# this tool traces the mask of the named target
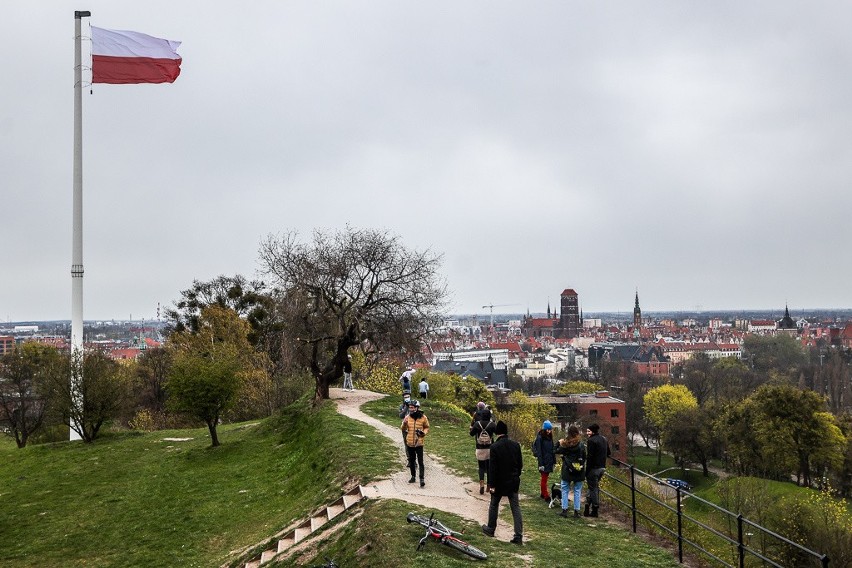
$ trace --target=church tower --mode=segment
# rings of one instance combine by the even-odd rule
[[[578,337],[580,328],[578,294],[572,289],[565,289],[561,295],[560,326],[560,337],[567,338],[574,338]]]
[[[638,289],[636,289],[635,304],[633,312],[633,323],[635,328],[641,328],[641,309],[639,304],[638,293]]]

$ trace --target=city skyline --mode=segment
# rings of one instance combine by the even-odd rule
[[[483,305],[517,303],[519,311],[542,311],[567,286],[579,292],[581,308],[591,312],[628,311],[637,287],[644,310],[837,309],[851,306],[852,265],[843,250],[851,240],[852,141],[845,127],[852,118],[851,40],[852,6],[829,2],[753,4],[726,1],[709,4],[543,2],[527,6],[511,2],[402,4],[387,1],[314,3],[258,1],[235,11],[225,2],[120,4],[91,0],[86,26],[133,30],[181,42],[182,74],[172,85],[95,85],[83,95],[84,320],[112,319],[121,313],[151,320],[193,283],[223,274],[256,277],[258,245],[268,234],[352,226],[386,229],[408,247],[440,252],[451,297],[447,312],[478,313]],[[9,5],[8,20],[39,25],[13,25],[0,39],[11,84],[2,96],[0,158],[4,192],[0,220],[13,245],[4,248],[0,286],[0,320],[71,318],[71,199],[72,183],[73,9],[59,0]]]

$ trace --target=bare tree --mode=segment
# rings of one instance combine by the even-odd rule
[[[441,257],[428,251],[412,251],[403,246],[399,237],[374,229],[356,229],[348,227],[333,233],[315,230],[310,242],[302,243],[294,232],[277,236],[271,235],[260,245],[260,259],[263,271],[271,278],[279,304],[277,314],[290,341],[299,347],[297,354],[309,369],[315,380],[315,402],[328,398],[330,383],[340,378],[348,350],[359,345],[369,354],[384,350],[401,350],[413,357],[418,351],[422,337],[439,322],[447,287],[438,274]]]

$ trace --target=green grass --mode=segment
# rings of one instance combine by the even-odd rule
[[[388,465],[396,456],[391,444],[377,438],[372,428],[336,414],[331,403],[311,413],[303,403],[277,418],[256,425],[240,424],[220,427],[221,447],[211,449],[206,429],[158,432],[144,435],[129,433],[107,435],[92,444],[68,443],[34,446],[19,450],[7,442],[0,446],[0,566],[217,566],[225,560],[229,552],[262,541],[311,510],[339,496],[343,485],[349,478],[372,479],[386,474]],[[167,437],[192,437],[191,441],[167,442]],[[329,441],[329,433],[340,442]]]
[[[234,552],[267,541],[272,535],[339,496],[344,486],[380,478],[403,467],[391,442],[365,424],[338,415],[328,403],[313,411],[303,401],[271,420],[220,427],[221,447],[210,448],[206,428],[145,434],[111,433],[89,445],[77,442],[35,446],[19,450],[7,439],[0,446],[0,566],[218,566],[236,559]],[[475,522],[439,512],[437,516],[453,529],[467,531],[465,539],[489,553],[488,565],[502,567],[525,565],[544,566],[677,567],[673,555],[604,520],[563,520],[538,499],[538,477],[529,451],[525,449],[526,471],[522,485],[525,532],[529,540],[523,548],[481,535]],[[331,522],[341,530],[295,560],[314,564],[313,555],[334,557],[342,566],[398,566],[402,563],[444,567],[468,565],[472,560],[433,541],[418,553],[414,551],[423,529],[404,521],[411,506],[398,500],[372,500]],[[476,465],[467,417],[430,401],[426,408],[432,427],[426,450],[437,453],[457,473],[475,480]],[[390,424],[398,425],[395,397],[368,404],[368,412]],[[191,437],[183,442],[163,441],[168,437]],[[293,558],[279,565],[292,565]]]
[[[518,566],[531,559],[534,566],[595,566],[644,568],[680,566],[670,552],[647,543],[632,533],[601,518],[591,521],[558,518],[557,509],[550,509],[539,498],[539,476],[535,466],[535,459],[527,448],[523,448],[525,473],[522,477],[521,493],[527,497],[521,501],[525,535],[531,539],[520,549],[509,543],[484,537],[479,531],[478,524],[449,514],[435,513],[438,518],[456,530],[466,529],[470,535],[464,538],[490,555],[487,563],[492,566]],[[478,479],[477,464],[474,455],[475,440],[469,435],[469,417],[431,400],[423,406],[430,422],[430,433],[426,445],[427,452],[438,454],[445,465],[460,475],[473,480]],[[405,553],[405,546],[399,555],[385,561],[380,556],[358,557],[350,553],[362,545],[355,542],[344,545],[329,545],[330,555],[345,565],[396,566]],[[446,547],[430,542],[422,553],[415,555],[419,564],[430,566],[463,566],[469,562],[460,554]],[[405,515],[410,508],[393,502],[369,504],[380,510],[369,522],[383,524],[379,529],[394,535],[400,525],[405,525]],[[395,397],[368,402],[361,409],[370,415],[396,427],[400,422],[396,414]],[[422,534],[419,525],[405,529],[410,553]],[[511,515],[507,509],[500,513],[511,523]],[[558,480],[558,473],[551,474],[551,482]]]

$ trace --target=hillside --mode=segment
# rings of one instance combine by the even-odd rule
[[[222,426],[220,448],[210,449],[205,429],[147,433],[112,433],[90,445],[64,443],[17,449],[6,439],[0,445],[0,565],[31,566],[218,566],[236,557],[230,553],[262,541],[341,493],[343,486],[358,480],[364,484],[404,468],[392,443],[368,425],[339,415],[331,402],[315,410],[299,403],[278,417],[259,422]],[[468,529],[468,540],[489,553],[492,566],[543,565],[676,566],[670,554],[607,522],[569,521],[559,518],[539,500],[528,498],[523,501],[525,528],[530,537],[523,548],[482,536],[473,521],[451,514],[438,516],[454,529]],[[349,518],[332,522],[340,529],[317,543],[319,554],[333,556],[341,566],[397,566],[401,558],[412,558],[421,530],[404,522],[405,513],[415,506],[402,500],[370,500]],[[435,424],[434,449],[448,456],[449,466],[470,446],[463,418],[436,409],[431,418]],[[431,543],[415,557],[431,566],[460,566],[468,561],[449,549]],[[313,559],[313,552],[305,552],[280,566]],[[529,496],[535,487],[533,475],[526,475],[523,489]],[[395,399],[373,403],[393,413]]]

